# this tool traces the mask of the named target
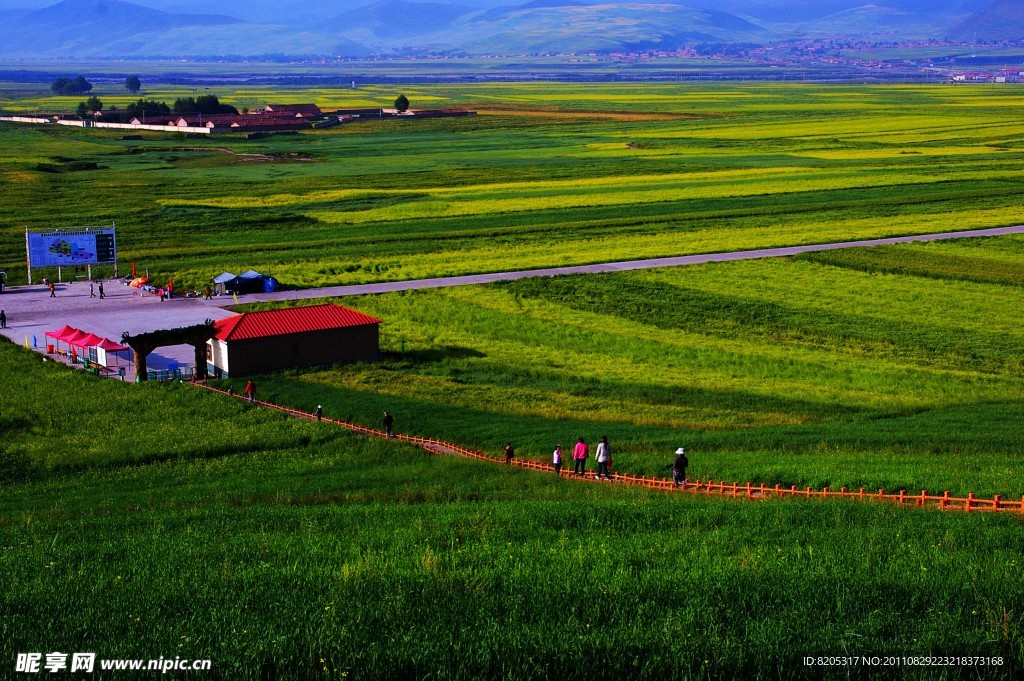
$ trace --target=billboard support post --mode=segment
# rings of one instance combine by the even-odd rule
[[[25,229],[26,237],[26,247],[27,269],[27,282],[30,286],[32,284],[31,263],[31,258],[29,246],[29,235],[28,228],[26,225]]]

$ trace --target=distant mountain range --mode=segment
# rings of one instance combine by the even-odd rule
[[[500,54],[673,50],[697,43],[760,43],[790,38],[827,36],[852,39],[951,38],[982,41],[1024,38],[1024,0],[955,0],[947,4],[926,0],[883,0],[883,4],[863,4],[857,0],[637,0],[618,2],[579,0],[534,0],[525,4],[503,5],[501,0],[464,0],[460,3],[380,0],[330,15],[335,5],[315,3],[311,0],[250,0],[222,0],[216,8],[232,15],[171,11],[194,7],[175,0],[144,0],[151,7],[117,0],[67,0],[41,8],[20,9],[2,6],[12,0],[0,0],[0,57],[120,57],[278,54],[354,56],[395,53]]]

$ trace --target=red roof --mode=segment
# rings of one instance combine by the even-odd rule
[[[300,104],[267,104],[264,109],[265,113],[295,115],[306,117],[311,116],[320,118],[323,114],[317,105],[309,103],[302,103]]]
[[[269,337],[281,335],[381,324],[380,320],[357,311],[335,304],[320,305],[244,313],[216,321],[214,325],[216,338],[223,341],[235,341]]]

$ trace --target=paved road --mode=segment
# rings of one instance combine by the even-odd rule
[[[56,298],[49,298],[48,290],[42,285],[9,287],[0,298],[0,307],[6,311],[9,327],[1,332],[15,342],[33,344],[41,351],[45,351],[44,331],[55,330],[66,324],[118,341],[123,331],[134,333],[180,327],[229,316],[233,313],[223,308],[235,304],[232,297],[217,297],[210,301],[199,299],[176,299],[162,303],[156,296],[145,295],[116,281],[106,282],[106,299],[90,298],[88,282],[58,284]],[[790,256],[802,253],[835,249],[1024,233],[1024,225],[1009,227],[856,241],[606,263],[393,282],[329,287],[242,296],[241,302],[288,300],[373,294],[418,289],[471,285],[524,278],[586,273],[615,272],[706,263]],[[170,360],[189,365],[193,360],[191,347],[185,346],[160,349],[150,357],[151,368],[164,368]]]
[[[603,263],[587,265],[481,274],[403,281],[329,287],[244,296],[247,302],[305,299],[319,297],[335,297],[480,284],[534,277],[574,274],[616,272],[718,262],[792,256],[802,253],[828,250],[966,238],[995,236],[1024,233],[1024,225],[1008,227],[866,240],[741,251]]]

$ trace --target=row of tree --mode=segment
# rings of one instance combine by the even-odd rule
[[[136,117],[144,120],[148,117],[161,117],[173,114],[177,115],[200,114],[206,115],[219,114],[231,114],[236,116],[239,112],[235,107],[220,103],[216,95],[205,95],[197,98],[189,97],[176,99],[172,107],[168,106],[165,102],[141,98],[135,102],[128,104],[122,111],[113,106],[106,110],[99,98],[93,96],[78,105],[76,113],[83,118],[90,114],[102,111],[101,120],[109,122],[127,122]]]
[[[62,95],[78,95],[83,94],[92,90],[93,86],[84,76],[79,75],[73,78],[65,77],[59,77],[54,80],[50,87],[51,91],[55,94]],[[126,78],[125,83],[125,88],[133,94],[138,92],[141,88],[141,82],[138,76],[133,75]]]

